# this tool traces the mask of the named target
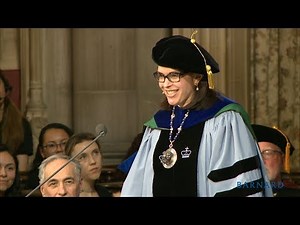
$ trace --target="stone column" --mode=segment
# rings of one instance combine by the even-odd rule
[[[20,29],[20,50],[21,72],[23,87],[25,87],[21,89],[28,91],[28,99],[26,99],[26,116],[31,124],[33,133],[34,153],[36,152],[36,147],[38,143],[38,138],[40,130],[47,122],[46,107],[43,98],[42,82],[43,66],[42,59],[43,61],[43,45],[44,47],[43,39],[44,29]],[[29,164],[30,168],[33,159],[35,155],[30,157]],[[27,96],[27,94],[23,92],[23,96]]]
[[[59,122],[72,127],[72,120],[73,116],[72,109],[72,88],[73,84],[72,73],[72,60],[71,29],[64,29],[60,28],[56,29],[51,29],[44,29],[43,38],[44,43],[43,48],[43,68],[43,94],[47,107],[47,114],[49,122]],[[85,76],[85,74],[80,74],[81,78]]]

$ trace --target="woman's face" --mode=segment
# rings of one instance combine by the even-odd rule
[[[2,151],[4,152],[0,152],[0,192],[4,192],[12,186],[14,182],[16,175],[16,166],[15,162],[13,158],[7,151]]]
[[[199,81],[191,76],[186,74],[182,75],[184,76],[181,76],[179,81],[177,82],[173,82],[169,81],[165,76],[165,82],[158,82],[159,86],[163,92],[163,93],[166,97],[169,104],[173,106],[177,105],[183,108],[189,105],[192,101],[195,96],[195,90],[197,85]],[[157,71],[162,74],[166,76],[170,73],[173,72],[180,72],[176,70],[171,68],[170,68],[159,66],[158,67]]]
[[[69,138],[69,136],[67,132],[64,129],[52,128],[46,131],[43,138],[43,146],[40,150],[43,157],[44,158],[46,158],[54,154],[61,153],[65,153],[65,147],[66,143]]]
[[[102,166],[102,156],[100,152],[100,150],[97,144],[98,143],[94,143],[91,145],[86,149],[79,155],[76,158],[79,162],[81,166],[82,170],[82,179],[85,180],[95,180],[99,178],[101,174]],[[87,140],[80,143],[76,144],[71,154],[72,157],[77,154],[92,142],[89,140]]]

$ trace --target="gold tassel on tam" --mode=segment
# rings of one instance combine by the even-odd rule
[[[284,171],[289,174],[290,174],[290,147],[291,145],[286,135],[280,130],[275,126],[273,126],[273,128],[280,132],[285,138],[287,143],[285,149],[285,156],[284,167]]]
[[[214,89],[213,75],[211,69],[212,68],[208,65],[206,65],[206,68],[208,77],[208,81],[209,87],[210,89]]]
[[[194,30],[191,35],[191,39],[190,37],[191,41],[192,44],[193,42],[193,45],[196,41],[194,37],[194,35],[199,31],[195,30]]]
[[[284,167],[285,173],[286,171],[289,175],[290,173],[290,143],[287,143],[286,147],[285,156],[285,160]]]
[[[194,36],[197,32],[197,30],[193,31],[193,32],[191,36],[191,42],[197,49],[203,58],[206,68],[208,83],[210,89],[214,89],[213,74],[211,70],[211,66],[207,64],[206,59],[201,51],[195,43],[196,43],[196,41],[194,37]]]

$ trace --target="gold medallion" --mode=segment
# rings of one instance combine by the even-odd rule
[[[163,154],[159,156],[159,158],[164,167],[168,169],[172,167],[173,167],[177,160],[177,154],[175,149],[174,148],[170,148],[168,149],[162,153]]]

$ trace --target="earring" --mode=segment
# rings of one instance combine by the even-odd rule
[[[164,92],[161,93],[164,95]]]
[[[197,85],[196,90],[197,91],[199,91],[199,87]]]

